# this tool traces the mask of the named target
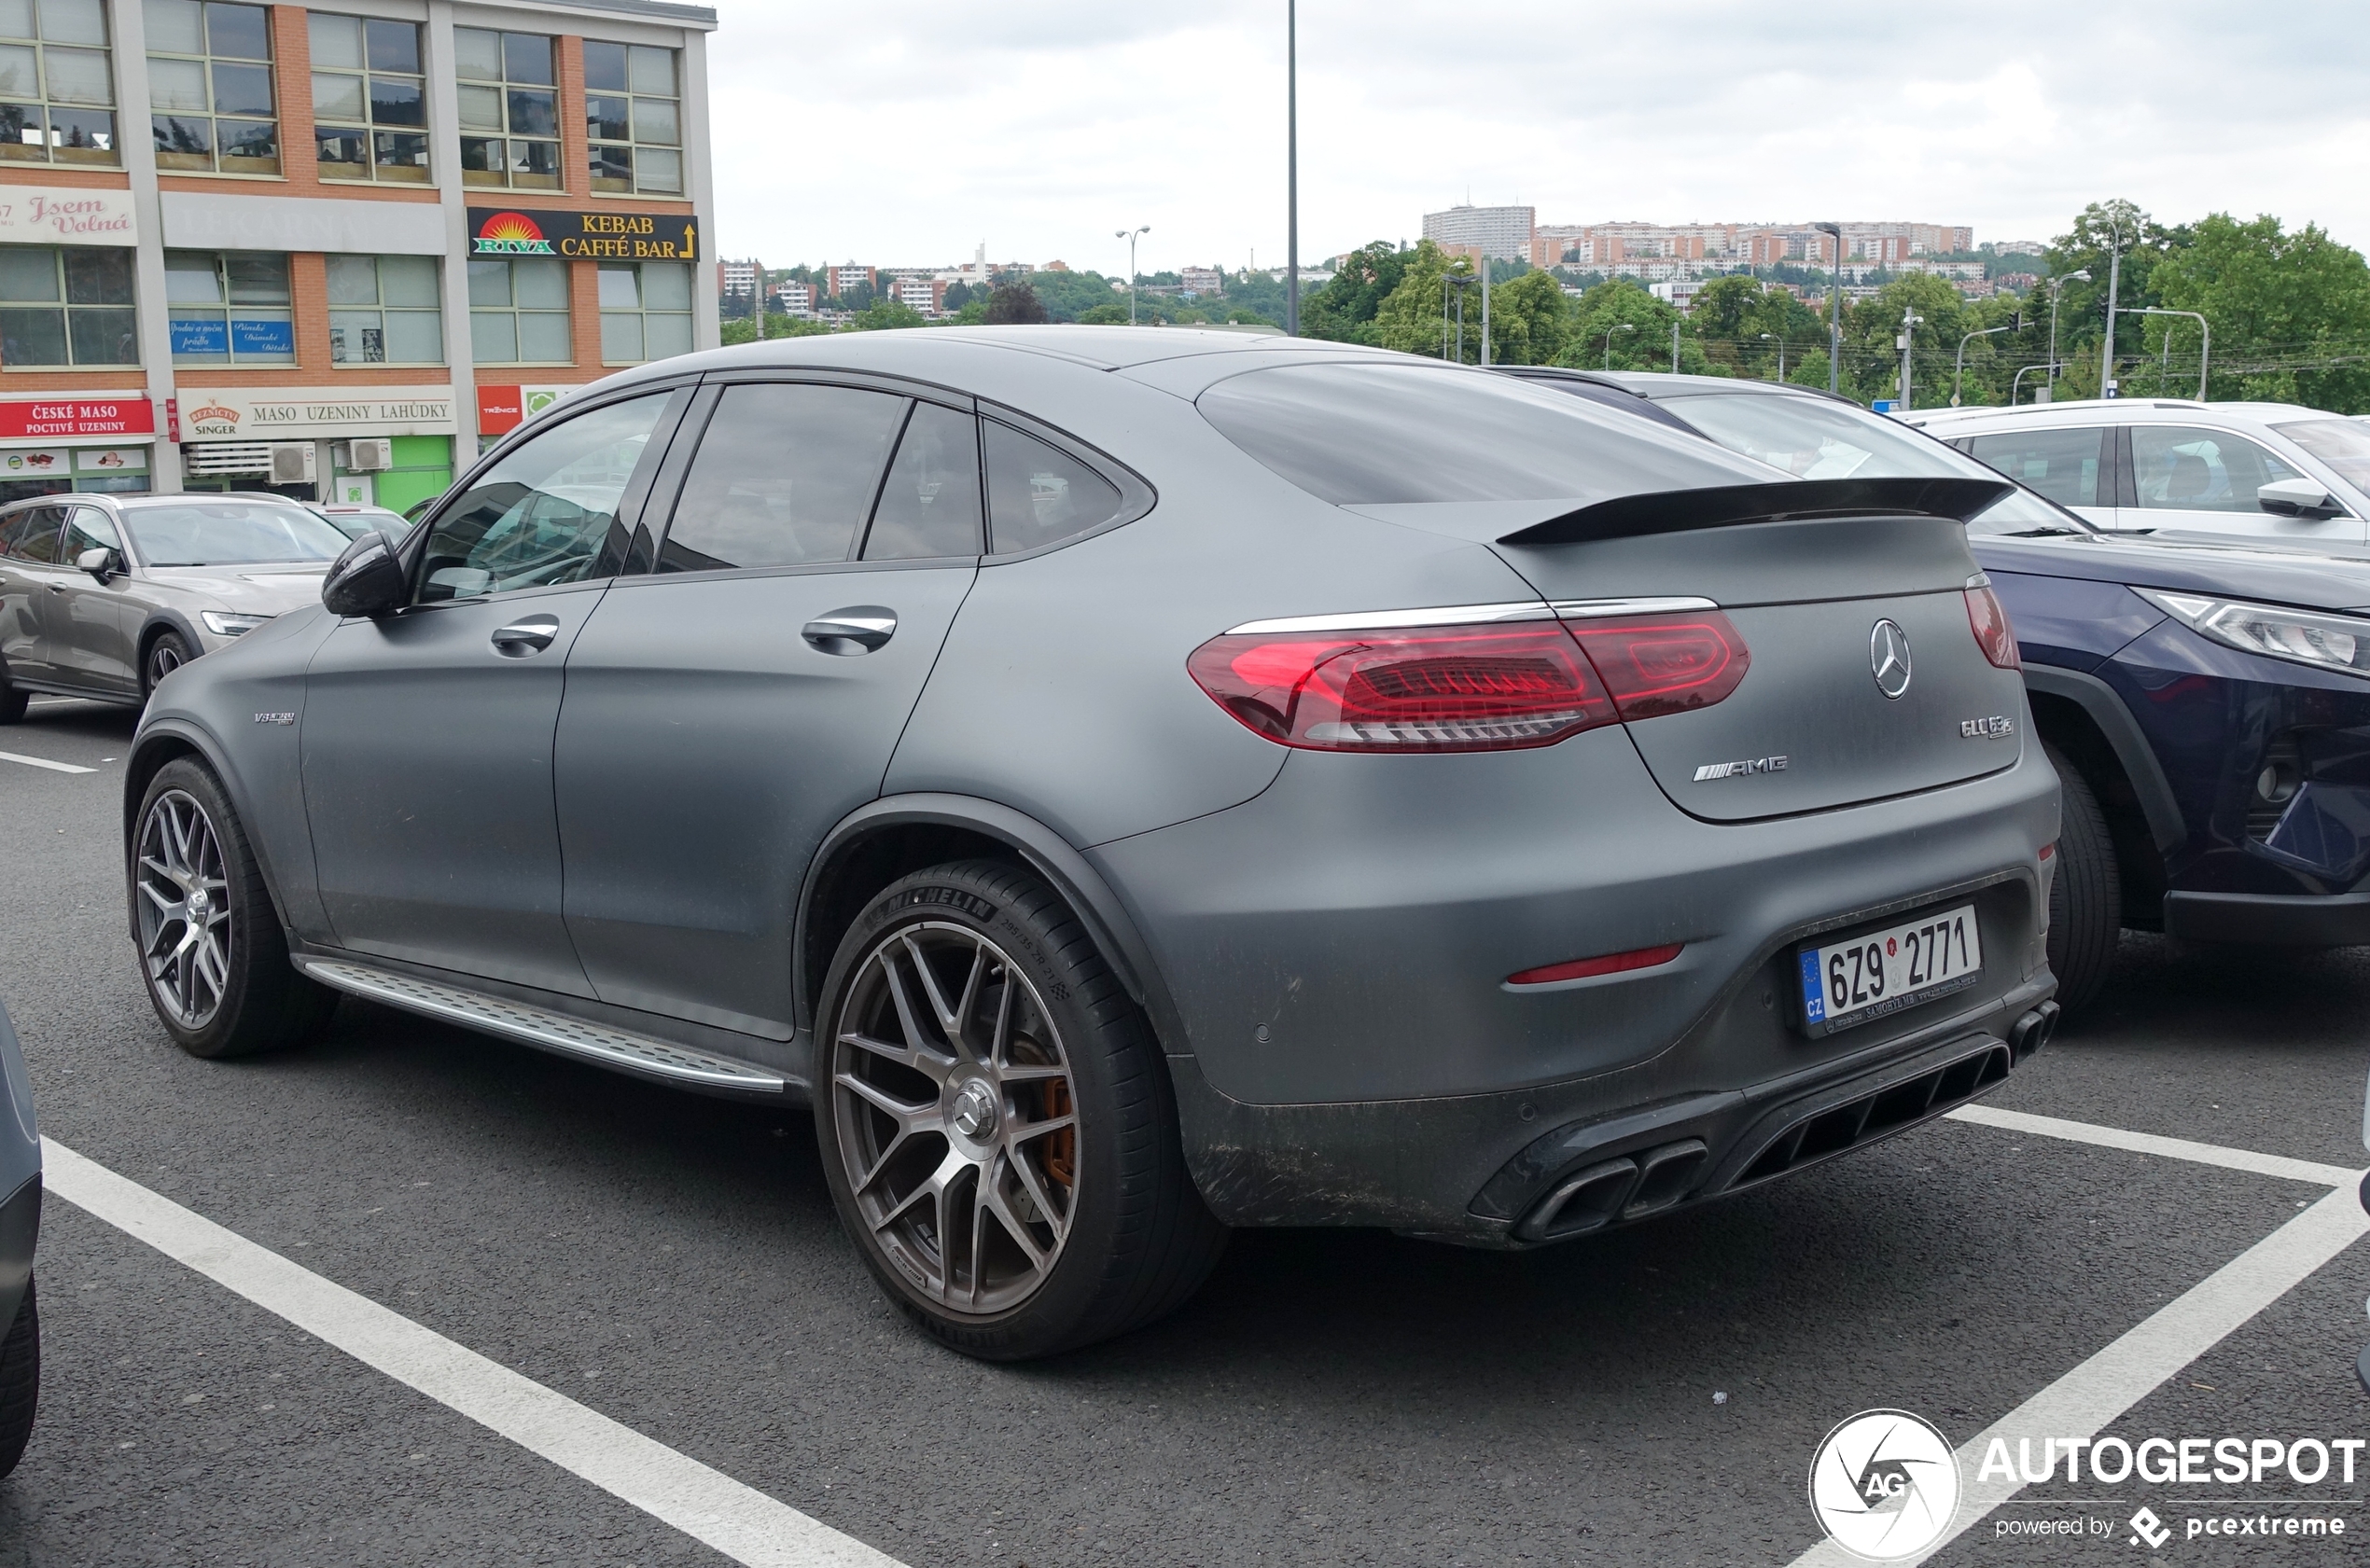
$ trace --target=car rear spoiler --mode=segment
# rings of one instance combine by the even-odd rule
[[[1643,493],[1595,503],[1500,537],[1498,543],[1510,546],[1548,546],[1813,518],[1883,515],[1928,516],[1966,521],[2014,491],[2013,482],[1973,478],[1913,477],[1800,480]]]

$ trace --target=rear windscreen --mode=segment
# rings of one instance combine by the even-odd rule
[[[1631,494],[1773,481],[1781,475],[1648,419],[1499,376],[1416,364],[1365,363],[1286,367],[1251,372],[1221,382],[1200,395],[1196,407],[1216,428],[1249,455],[1304,491],[1335,505],[1554,500],[1587,502]]]

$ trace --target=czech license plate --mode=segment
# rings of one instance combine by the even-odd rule
[[[1798,954],[1807,1034],[1822,1035],[1974,985],[1983,963],[1978,923],[1972,905],[1961,908],[1826,945],[1803,947]]]

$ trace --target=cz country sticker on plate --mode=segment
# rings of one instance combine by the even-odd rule
[[[1979,926],[1973,906],[1961,906],[1949,911],[1798,951],[1805,1028],[1812,1036],[1823,1035],[1974,985],[1983,964]]]

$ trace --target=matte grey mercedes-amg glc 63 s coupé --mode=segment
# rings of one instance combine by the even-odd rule
[[[1681,432],[1481,371],[1360,348],[1214,332],[1060,326],[842,335],[683,356],[618,375],[513,434],[401,539],[365,534],[329,572],[319,608],[281,615],[160,685],[130,755],[124,822],[132,931],[159,1017],[188,1051],[225,1056],[300,1041],[344,992],[684,1088],[808,1103],[838,1209],[882,1288],[925,1330],[976,1355],[1035,1356],[1125,1330],[1183,1301],[1236,1226],[1366,1225],[1485,1247],[1542,1245],[1741,1191],[1938,1115],[2001,1080],[2046,1039],[2055,1018],[2042,936],[2058,786],[2030,735],[2014,645],[1960,523],[2001,493],[1989,479],[1801,481]]]

